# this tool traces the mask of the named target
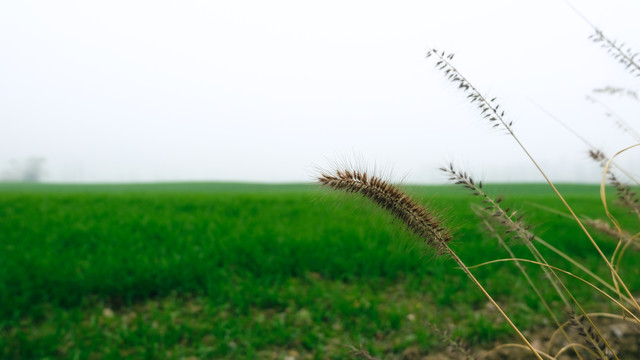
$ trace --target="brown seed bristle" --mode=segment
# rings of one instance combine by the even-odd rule
[[[602,167],[604,165],[608,159],[605,154],[601,151],[597,149],[593,149],[588,151],[590,157],[594,160],[601,163]]]
[[[427,52],[427,58],[434,56],[436,62],[435,67],[444,74],[446,79],[455,84],[457,83],[457,88],[467,95],[467,98],[471,104],[476,104],[481,116],[485,119],[489,118],[489,122],[494,122],[492,126],[493,128],[501,126],[506,129],[508,133],[513,134],[512,128],[513,122],[505,120],[505,110],[499,111],[500,105],[496,103],[497,96],[489,99],[479,92],[477,88],[452,65],[453,54],[448,54],[443,51],[438,52],[435,48]]]
[[[585,219],[585,223],[591,226],[602,233],[607,235],[615,239],[620,240],[625,243],[630,243],[636,250],[640,250],[640,243],[636,237],[626,231],[623,230],[619,232],[614,228],[607,222],[603,220],[599,219],[590,219]]]
[[[435,248],[439,249],[451,239],[448,230],[442,226],[436,217],[400,190],[391,184],[375,176],[370,176],[366,172],[347,170],[337,170],[335,175],[321,174],[318,178],[319,183],[332,189],[361,194],[389,212],[404,223],[409,230],[425,239],[426,243]]]
[[[610,352],[605,344],[604,340],[583,315],[578,316],[575,312],[571,311],[569,315],[570,324],[578,331],[578,335],[582,337],[584,341],[595,353],[599,354],[601,359],[608,360],[612,358]]]
[[[635,52],[629,47],[625,48],[625,44],[619,44],[616,40],[612,40],[604,35],[604,34],[599,28],[594,28],[595,33],[588,37],[595,43],[599,45],[604,49],[619,63],[624,66],[629,73],[640,77],[640,63],[638,63],[636,59],[639,53]]]
[[[611,95],[617,95],[629,97],[637,101],[640,99],[636,91],[620,87],[607,86],[603,88],[597,88],[592,90],[593,93],[599,93]]]
[[[636,192],[632,191],[630,186],[619,181],[617,177],[611,172],[609,172],[609,181],[616,189],[617,196],[623,205],[629,208],[633,211],[640,217],[640,206],[638,198]]]

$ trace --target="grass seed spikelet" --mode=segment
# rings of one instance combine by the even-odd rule
[[[322,173],[317,179],[320,184],[335,190],[340,190],[353,193],[357,193],[369,199],[382,208],[388,211],[395,217],[401,220],[408,229],[419,236],[424,238],[426,243],[432,247],[439,249],[451,239],[450,233],[435,216],[403,192],[393,185],[375,176],[368,175],[366,171],[348,170],[338,170],[333,174]]]

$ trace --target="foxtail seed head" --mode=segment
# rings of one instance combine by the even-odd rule
[[[423,238],[427,244],[439,250],[450,240],[451,236],[446,228],[442,226],[435,216],[393,185],[379,178],[369,175],[365,172],[346,170],[338,171],[331,175],[323,173],[318,177],[318,182],[322,185],[333,189],[360,194],[369,199],[382,208],[388,211],[395,217],[401,220],[409,230]]]

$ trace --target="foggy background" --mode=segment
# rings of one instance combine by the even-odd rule
[[[592,91],[609,86],[638,92],[640,82],[587,37],[595,31],[564,1],[543,0],[534,2],[492,1],[413,1],[391,2],[361,1],[108,1],[7,1],[0,4],[0,179],[57,182],[238,181],[281,182],[311,181],[317,169],[345,161],[380,168],[409,183],[443,183],[445,179],[436,168],[451,161],[483,181],[543,181],[510,136],[494,129],[424,55],[433,47],[457,54],[452,63],[487,97],[497,97],[519,138],[555,182],[600,182],[601,170],[587,155],[588,146],[539,108],[544,108],[609,155],[639,141],[616,125],[620,118],[638,131],[640,102],[628,94],[613,96]],[[606,35],[640,52],[638,24],[639,1],[576,1],[572,4]],[[639,149],[622,155],[617,163],[638,174]]]

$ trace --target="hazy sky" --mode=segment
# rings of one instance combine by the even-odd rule
[[[588,147],[537,107],[542,106],[610,155],[635,142],[630,133],[621,131],[602,104],[640,131],[640,102],[627,97],[593,94],[592,89],[611,86],[640,91],[640,77],[633,77],[587,37],[594,30],[563,1],[217,1],[2,1],[0,7],[0,175],[34,157],[45,158],[46,181],[67,182],[194,181],[310,181],[316,169],[344,160],[385,169],[408,182],[444,182],[437,168],[451,161],[486,181],[542,181],[513,140],[501,131],[494,130],[425,57],[430,46],[456,53],[454,64],[480,91],[499,100],[517,135],[555,181],[600,181],[600,168],[586,154]],[[573,1],[575,7],[606,34],[640,52],[640,1]],[[640,149],[621,157],[619,162],[638,173]],[[601,103],[592,104],[584,97],[594,95]]]

